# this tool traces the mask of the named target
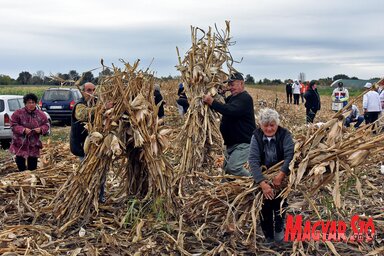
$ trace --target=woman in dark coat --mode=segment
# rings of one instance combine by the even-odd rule
[[[309,85],[308,91],[304,94],[305,101],[306,115],[306,119],[307,123],[313,123],[315,117],[318,110],[320,110],[321,106],[320,97],[317,91],[316,87],[316,81],[312,80]]]

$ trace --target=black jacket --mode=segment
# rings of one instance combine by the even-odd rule
[[[289,165],[293,157],[294,153],[294,144],[291,133],[286,129],[279,126],[274,136],[275,136],[276,153],[277,157],[276,162],[271,163],[267,168],[269,168],[273,165],[283,160],[284,162],[280,170],[284,172],[287,176],[289,173]],[[253,134],[249,157],[249,163],[252,175],[257,183],[258,183],[265,179],[261,171],[261,166],[266,164],[266,151],[264,147],[263,137],[264,135],[263,131],[258,127]]]
[[[71,120],[70,142],[70,149],[73,154],[80,157],[84,157],[85,156],[84,149],[84,144],[85,140],[88,135],[88,131],[84,128],[85,124],[82,122],[76,119],[75,115],[75,111],[78,105],[81,104],[86,105],[84,98],[81,98],[79,102],[75,105],[72,111]]]
[[[291,83],[287,83],[286,86],[286,93],[292,94],[292,84]]]
[[[156,90],[154,91],[155,103],[156,105],[163,100],[163,98],[160,92],[161,91]],[[162,102],[159,108],[158,115],[159,118],[162,118],[164,115],[164,102]]]
[[[317,112],[321,107],[320,97],[317,91],[318,90],[314,90],[310,89],[304,94],[305,102],[305,108],[314,112]]]
[[[250,143],[252,134],[256,127],[255,122],[253,100],[251,96],[245,91],[235,96],[230,96],[225,99],[226,105],[216,101],[213,101],[211,108],[222,114],[222,118],[220,126],[220,130],[224,140],[224,145],[231,146],[236,144],[245,143]]]

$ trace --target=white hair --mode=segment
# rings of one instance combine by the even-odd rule
[[[278,126],[280,122],[280,120],[279,115],[277,111],[273,109],[267,108],[263,108],[262,110],[261,108],[258,114],[258,121],[260,125],[275,122]]]

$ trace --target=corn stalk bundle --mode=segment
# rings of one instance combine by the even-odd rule
[[[356,182],[356,189],[359,195],[363,198],[361,184],[355,169],[366,159],[367,155],[374,156],[384,149],[384,133],[373,137],[370,126],[366,126],[355,132],[346,133],[342,126],[342,120],[333,118],[318,129],[314,126],[309,126],[306,137],[299,137],[295,147],[294,157],[290,165],[291,173],[288,178],[288,185],[278,194],[287,199],[294,194],[299,194],[301,198],[300,202],[293,203],[290,208],[294,209],[313,208],[320,219],[326,217],[317,210],[321,207],[316,201],[311,199],[322,188],[327,188],[332,199],[336,210],[343,206],[342,198],[347,198],[341,192],[342,183],[352,176]],[[230,233],[235,236],[238,241],[242,241],[246,244],[250,241],[256,241],[257,222],[263,199],[262,191],[255,185],[252,178],[242,178],[235,181],[221,183],[212,181],[215,177],[206,177],[211,183],[210,187],[199,191],[187,198],[185,206],[186,211],[184,215],[185,222],[194,227],[196,239],[214,234]],[[269,181],[278,173],[282,161],[266,171],[266,176]],[[381,216],[377,212],[376,217]],[[351,216],[345,216],[346,220]],[[332,247],[331,243],[326,246]],[[330,183],[333,187],[329,188]]]
[[[173,199],[171,187],[172,172],[162,152],[167,146],[168,141],[166,137],[167,130],[159,126],[157,117],[158,107],[154,103],[154,78],[152,74],[137,69],[140,61],[136,61],[132,67],[129,63],[125,63],[125,69],[113,68],[114,74],[104,78],[98,89],[99,97],[95,107],[94,121],[86,123],[89,134],[85,142],[84,148],[87,155],[81,166],[67,181],[60,189],[54,201],[55,208],[54,213],[56,219],[63,225],[59,231],[63,231],[81,218],[86,222],[90,216],[92,207],[98,212],[98,198],[100,185],[114,164],[120,165],[116,174],[121,180],[119,185],[121,188],[120,193],[126,197],[135,196],[144,201],[157,200],[161,199],[165,207],[171,212],[173,208]],[[113,108],[106,110],[105,106],[109,101],[114,103]]]
[[[341,171],[346,171],[353,176],[353,168],[358,167],[369,156],[374,156],[384,149],[384,134],[380,134],[376,136],[372,135],[371,125],[365,126],[355,131],[346,134],[343,125],[342,115],[336,118],[331,119],[319,128],[311,127],[308,131],[305,141],[296,144],[294,157],[290,166],[291,170],[296,170],[290,177],[290,183],[296,187],[303,185],[303,181],[310,180],[310,186],[314,191],[318,189],[322,182],[325,182],[325,177],[336,175],[336,185],[333,192],[336,206],[340,208],[340,200],[338,190],[339,185],[337,181]]]
[[[182,150],[182,157],[180,163],[180,175],[191,173],[198,170],[203,166],[211,166],[213,162],[212,153],[216,150],[221,150],[222,142],[218,126],[218,116],[206,105],[202,101],[202,95],[208,93],[213,96],[217,96],[217,89],[228,76],[222,69],[223,64],[227,64],[228,67],[232,69],[232,58],[229,52],[228,48],[230,44],[230,28],[228,20],[226,23],[226,29],[222,36],[220,33],[213,33],[211,28],[206,32],[196,27],[191,28],[192,45],[182,61],[177,48],[179,63],[177,68],[181,73],[181,77],[183,82],[190,106],[186,115],[186,121],[178,137]]]

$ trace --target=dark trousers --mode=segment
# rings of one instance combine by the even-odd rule
[[[356,129],[359,128],[360,124],[364,121],[364,116],[361,115],[356,118],[358,119],[352,119],[348,116],[349,117],[346,117],[344,125],[347,127],[350,127],[350,125],[352,122],[356,122],[356,124],[354,126]]]
[[[303,104],[304,102],[304,93],[302,93],[300,94],[302,102]]]
[[[299,102],[300,94],[293,94],[294,100],[294,104],[299,105]]]
[[[26,160],[24,157],[20,156],[16,156],[16,160],[15,161],[17,165],[19,171],[25,171],[26,169],[30,170],[34,170],[37,169],[37,165],[38,159],[37,157],[28,157],[27,160],[27,166],[26,164]]]
[[[292,103],[292,92],[286,92],[287,98],[287,103],[290,104]]]
[[[285,213],[280,213],[280,206],[282,199],[281,197],[270,200],[265,199],[261,210],[261,227],[266,238],[269,239],[274,239],[274,232],[279,232],[283,231],[284,227]],[[282,206],[283,208],[287,208],[288,204],[285,200]]]
[[[310,109],[306,109],[306,122],[309,123],[313,123],[317,111],[313,111]]]
[[[364,115],[365,123],[368,124],[375,122],[377,120],[380,113],[381,112],[366,112]]]

